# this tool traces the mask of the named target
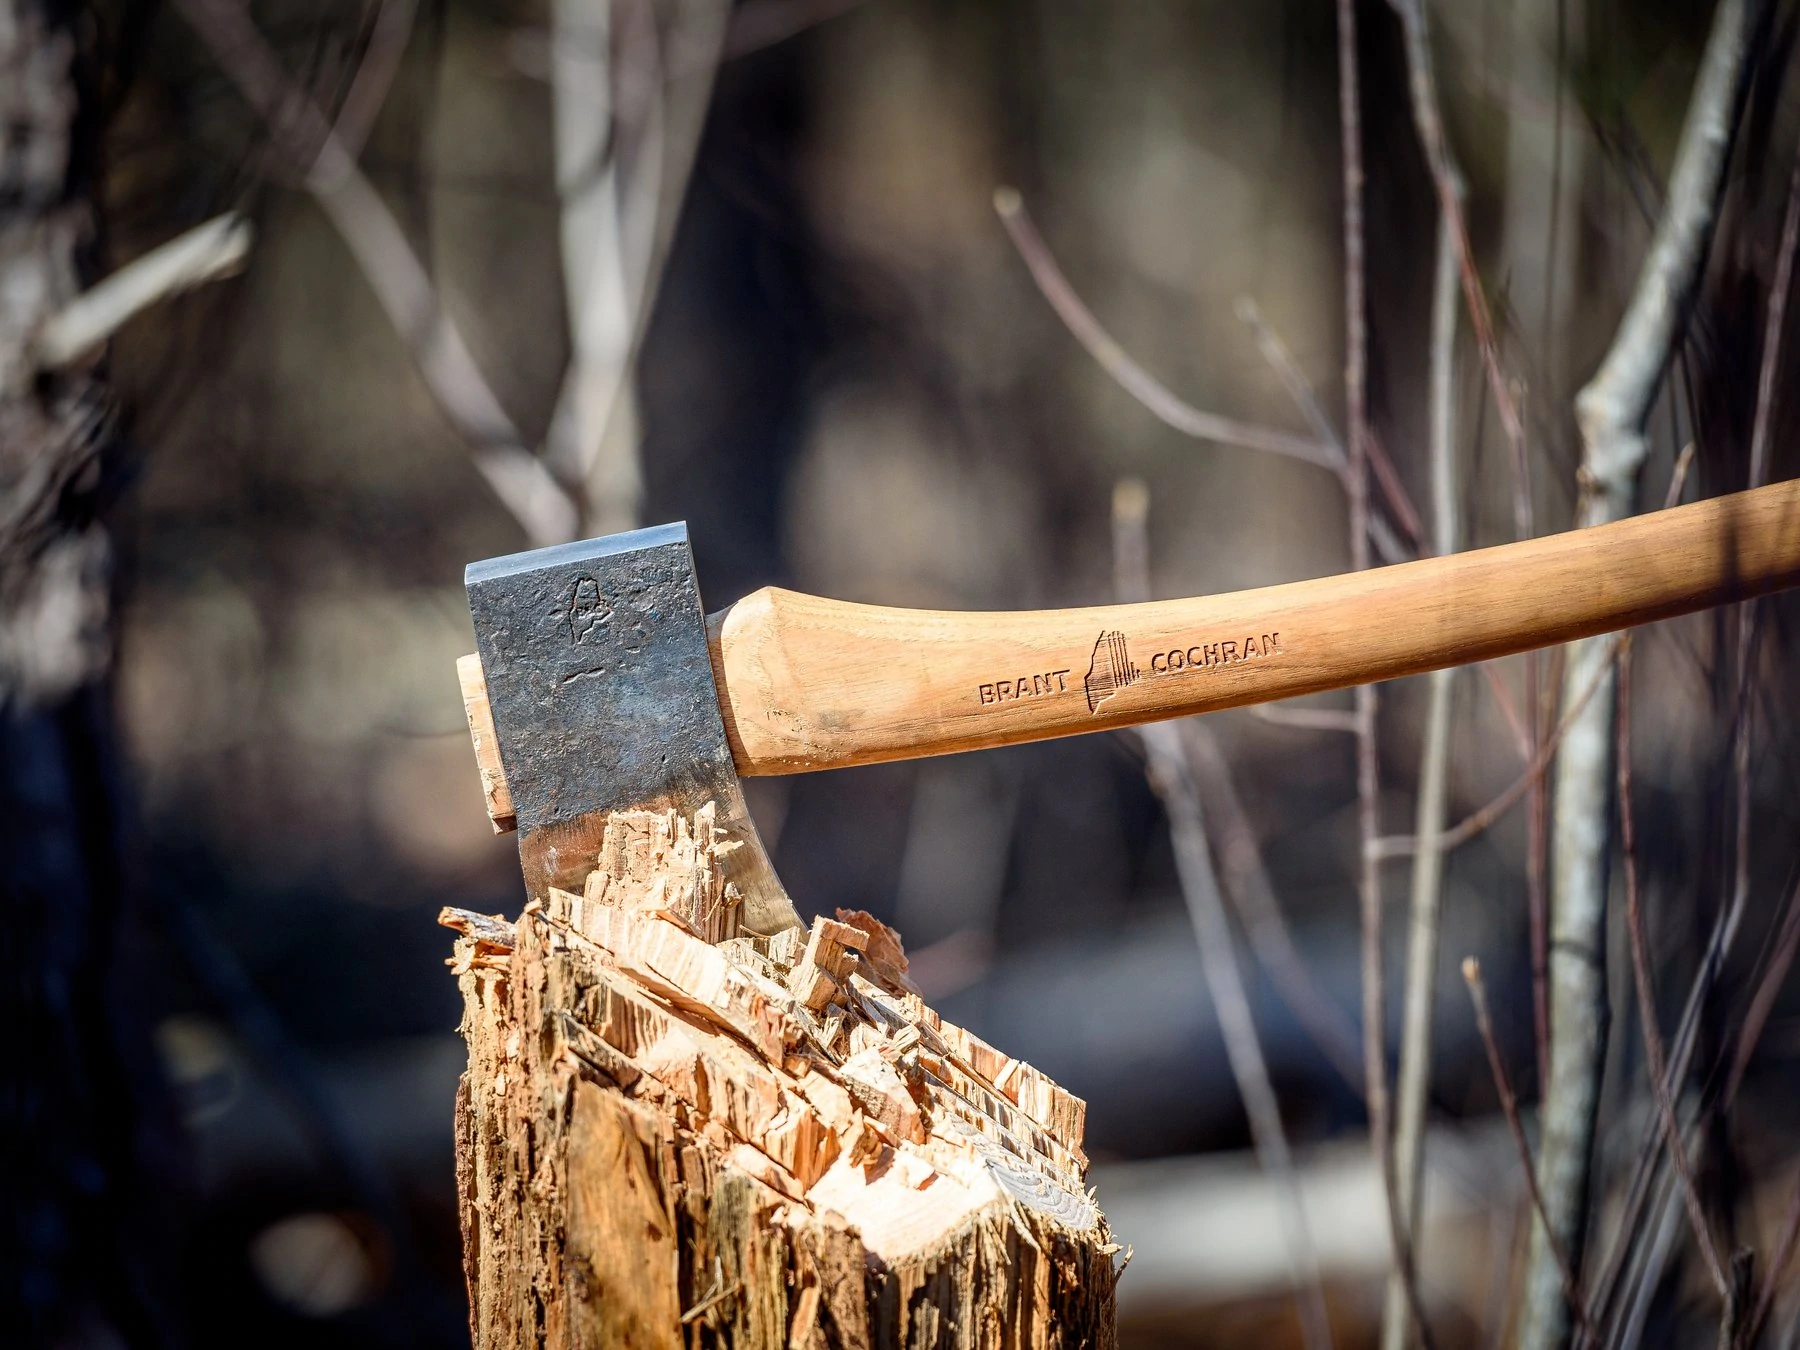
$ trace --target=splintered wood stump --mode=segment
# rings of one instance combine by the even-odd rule
[[[737,894],[720,877],[710,809],[693,819],[643,812],[615,815],[582,895],[556,891],[512,922],[449,909],[470,1059],[457,1103],[458,1184],[475,1350],[728,1346],[745,1348],[1112,1346],[1118,1248],[1084,1183],[1083,1104],[1040,1073],[937,1017],[911,984],[898,935],[867,914],[848,911],[771,939],[739,932]]]

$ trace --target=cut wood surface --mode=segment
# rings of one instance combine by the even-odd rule
[[[1042,1074],[934,1014],[910,983],[899,937],[869,915],[847,910],[769,939],[737,930],[738,896],[720,875],[710,811],[695,818],[645,812],[615,814],[583,894],[554,890],[515,922],[449,909],[470,1059],[457,1102],[458,1180],[475,1350],[581,1347],[1068,1347],[1113,1345],[1114,1284],[1124,1260],[1084,1182],[1084,1104]]]
[[[1223,595],[1084,609],[980,613],[894,609],[854,604],[766,587],[708,619],[714,674],[728,738],[741,775],[776,774],[946,753],[1125,726],[1380,681],[1566,642],[1800,584],[1800,479],[1595,527],[1439,558]],[[477,658],[463,658],[464,693],[491,815],[500,823],[511,808]]]

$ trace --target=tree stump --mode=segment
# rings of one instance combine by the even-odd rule
[[[512,922],[449,909],[470,1059],[457,1100],[458,1183],[475,1350],[595,1347],[1112,1347],[1118,1249],[1084,1182],[1083,1104],[1038,1072],[936,1016],[911,984],[898,935],[866,914],[848,911],[771,939],[738,931],[738,897],[719,872],[710,810],[693,818],[642,812],[615,815],[582,895],[555,891]]]

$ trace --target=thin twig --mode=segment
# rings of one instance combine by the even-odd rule
[[[1413,547],[1409,547],[1378,514],[1370,516],[1370,541],[1384,562],[1394,563],[1416,555],[1424,534],[1424,526],[1378,436],[1368,428],[1369,461],[1386,504]],[[1262,316],[1260,309],[1250,297],[1240,297],[1236,305],[1237,316],[1250,327],[1261,352],[1277,373],[1294,402],[1321,442],[1335,446],[1341,456],[1343,448],[1315,393],[1284,342]],[[1355,732],[1355,715],[1301,710],[1284,711],[1273,705],[1252,705],[1253,714],[1271,722],[1328,731]],[[1530,763],[1534,755],[1531,738],[1494,662],[1483,662],[1478,668],[1519,743],[1522,761]]]
[[[1335,709],[1292,708],[1278,704],[1255,704],[1248,707],[1252,715],[1272,725],[1315,731],[1355,733],[1358,725],[1354,713]]]
[[[1672,1040],[1666,1082],[1672,1094],[1676,1083],[1686,1082],[1698,1039],[1703,1014],[1741,926],[1742,910],[1728,905],[1720,907]],[[1616,1230],[1618,1236],[1601,1269],[1601,1275],[1593,1283],[1589,1311],[1594,1321],[1611,1303],[1638,1237],[1642,1235],[1644,1214],[1658,1170],[1663,1134],[1658,1122],[1637,1157]],[[1647,1261],[1650,1268],[1661,1268],[1662,1253],[1654,1250]],[[1662,1212],[1660,1202],[1654,1212]]]
[[[724,1300],[739,1295],[743,1288],[742,1281],[725,1282],[720,1258],[715,1256],[713,1263],[714,1278],[708,1290],[695,1305],[682,1313],[679,1318],[680,1325],[686,1326],[699,1319]]]
[[[1477,958],[1469,956],[1462,961],[1461,971],[1473,1005],[1479,1035],[1483,1043],[1498,1097],[1519,1157],[1529,1200],[1540,1222],[1547,1224],[1546,1208],[1530,1146],[1519,1111],[1516,1095],[1506,1072],[1492,1021],[1485,985]],[[1573,1271],[1560,1249],[1553,1244],[1552,1253],[1561,1277],[1564,1296],[1578,1322],[1584,1316]]]
[[[1741,1343],[1746,1346],[1754,1346],[1772,1308],[1779,1286],[1780,1279],[1794,1251],[1796,1239],[1800,1237],[1800,1186],[1797,1186],[1769,1261],[1763,1288],[1749,1322],[1743,1329]]]
[[[1603,666],[1576,699],[1574,705],[1552,736],[1546,739],[1535,758],[1512,784],[1483,806],[1440,834],[1438,844],[1445,851],[1454,850],[1477,836],[1503,817],[1528,791],[1533,781],[1546,773],[1565,737],[1576,723],[1576,718],[1598,691],[1623,638],[1613,636]],[[1410,856],[1417,851],[1418,841],[1415,835],[1381,837],[1371,842],[1371,851],[1378,860]]]
[[[1752,432],[1749,465],[1749,487],[1759,486],[1766,481],[1769,438],[1786,309],[1790,292],[1797,246],[1800,242],[1800,147],[1797,147],[1791,172],[1774,280],[1770,292],[1763,334],[1756,411]]]
[[[734,60],[777,44],[861,6],[867,0],[750,0],[734,7],[726,37],[719,59]]]
[[[1552,398],[1559,396],[1558,369],[1556,362],[1556,290],[1559,279],[1558,250],[1563,171],[1567,28],[1566,0],[1556,0],[1555,40],[1552,67],[1553,90],[1552,153],[1547,220],[1545,295],[1540,350]]]
[[[1631,782],[1631,656],[1629,641],[1623,645],[1617,659],[1617,786],[1627,925],[1642,1034],[1655,1106],[1664,1130],[1666,1145],[1679,1175],[1684,1203],[1708,1271],[1721,1298],[1729,1299],[1731,1286],[1705,1216],[1689,1163],[1669,1083],[1665,1079],[1666,1057],[1656,1012],[1647,936],[1642,912],[1637,872]]]
[[[1497,661],[1482,662],[1480,668],[1486,677],[1490,690],[1512,737],[1515,749],[1524,763],[1530,763],[1534,755],[1533,739],[1522,715],[1500,675]]]
[[[1281,337],[1265,319],[1253,299],[1241,296],[1234,306],[1238,317],[1249,327],[1263,357],[1276,372],[1295,405],[1321,442],[1334,448],[1340,480],[1347,483],[1348,459],[1341,440],[1325,413],[1314,390]],[[1385,501],[1406,539],[1398,537],[1381,516],[1371,516],[1371,541],[1384,562],[1395,563],[1416,556],[1424,528],[1400,477],[1380,441],[1370,429],[1368,443],[1371,464]]]
[[[671,44],[664,78],[671,83],[694,74],[714,71],[723,62],[734,61],[779,44],[863,6],[868,0],[747,0],[729,7],[729,23],[710,41],[687,38]]]
[[[1797,146],[1791,171],[1775,275],[1764,325],[1758,387],[1749,458],[1748,487],[1760,487],[1767,479],[1768,443],[1773,414],[1785,316],[1791,285],[1796,246],[1800,241],[1800,150]],[[1756,602],[1747,600],[1737,607],[1735,653],[1733,763],[1735,810],[1733,908],[1741,908],[1747,901],[1750,884],[1751,821],[1750,765],[1755,703],[1749,694],[1758,630]]]
[[[1233,784],[1229,765],[1206,718],[1194,717],[1179,722],[1185,754],[1198,787],[1215,846],[1220,877],[1257,958],[1281,998],[1323,1054],[1360,1098],[1364,1088],[1357,1032],[1354,1023],[1336,1003],[1325,996],[1300,955],[1264,865],[1254,831]]]
[[[1742,1344],[1740,1323],[1752,1284],[1754,1265],[1754,1253],[1748,1249],[1741,1249],[1733,1253],[1718,1334],[1715,1342],[1716,1350],[1738,1350]]]
[[[1283,386],[1320,443],[1334,448],[1340,467],[1347,461],[1341,438],[1326,413],[1314,389],[1283,340],[1262,315],[1259,305],[1250,296],[1240,296],[1234,304],[1234,313],[1251,331],[1260,353],[1282,381]],[[1423,531],[1415,529],[1415,538]]]
[[[1199,793],[1182,748],[1179,731],[1167,722],[1137,728],[1148,759],[1149,779],[1168,817],[1180,883],[1233,1076],[1246,1110],[1260,1166],[1277,1185],[1304,1341],[1310,1350],[1327,1350],[1332,1341],[1317,1259],[1277,1101],[1257,1033],[1212,862]],[[1147,492],[1141,482],[1125,481],[1115,489],[1113,501],[1115,578],[1121,602],[1148,600]]]
[[[230,211],[213,218],[134,259],[73,299],[44,323],[32,345],[32,358],[39,369],[52,370],[73,364],[94,351],[134,317],[166,299],[241,270],[254,234],[248,221]]]
[[[994,193],[994,208],[1038,288],[1068,330],[1115,382],[1161,421],[1186,435],[1293,458],[1337,472],[1341,459],[1330,443],[1241,422],[1199,410],[1183,401],[1135,361],[1102,326],[1069,283],[1033,224],[1016,189],[1001,187]]]
[[[1524,423],[1499,358],[1491,314],[1475,263],[1462,202],[1462,179],[1444,129],[1423,0],[1390,0],[1404,28],[1414,119],[1438,198],[1441,217],[1452,233],[1463,293],[1493,401],[1513,456],[1516,471],[1515,506],[1521,538],[1531,533]]]
[[[1415,836],[1420,841],[1414,856],[1409,902],[1409,931],[1402,1024],[1402,1045],[1396,1097],[1395,1168],[1408,1231],[1416,1247],[1423,1203],[1425,1118],[1431,1067],[1444,860],[1440,839],[1448,806],[1449,753],[1455,670],[1446,668],[1428,675],[1428,699],[1417,789]],[[1439,223],[1429,362],[1429,448],[1434,549],[1440,557],[1455,553],[1461,545],[1455,434],[1455,340],[1457,321],[1457,263],[1448,223]],[[1381,1339],[1386,1350],[1403,1350],[1411,1339],[1405,1292],[1396,1272],[1387,1285]]]
[[[1383,500],[1394,513],[1402,529],[1407,533],[1410,549],[1396,540],[1390,553],[1383,550],[1382,541],[1389,528],[1379,514],[1371,514],[1371,538],[1384,562],[1398,561],[1408,556],[1416,556],[1423,537],[1423,528],[1400,475],[1378,431],[1373,426],[1365,426],[1366,446],[1368,466]]]
[[[656,24],[656,6],[649,0],[636,0],[627,11],[629,41],[620,59],[628,66],[642,67],[635,82],[621,82],[621,94],[640,88],[641,113],[625,119],[627,131],[638,126],[636,153],[648,163],[641,181],[632,183],[622,211],[620,234],[633,324],[626,374],[642,348],[662,281],[701,141],[716,80],[736,22],[751,19],[755,5],[737,6],[726,0],[676,5],[676,21],[667,36],[668,58],[663,57]],[[635,447],[629,455],[589,454],[582,471],[597,511],[605,511],[609,502],[629,502],[634,520],[640,493]]]
[[[1622,1314],[1603,1321],[1594,1315],[1594,1307],[1600,1306],[1597,1294],[1588,1309],[1588,1330],[1575,1346],[1616,1347],[1620,1350],[1643,1345],[1643,1331],[1658,1282],[1647,1277],[1639,1283]],[[1671,1195],[1659,1200],[1636,1239],[1647,1254],[1646,1269],[1661,1270],[1685,1221],[1678,1201]]]
[[[368,40],[346,95],[339,106],[334,128],[338,139],[352,158],[359,157],[390,90],[411,36],[418,0],[381,0]]]
[[[1748,1068],[1751,1057],[1784,986],[1796,955],[1800,950],[1800,885],[1789,896],[1776,936],[1768,967],[1763,974],[1740,1029],[1722,1098],[1727,1103],[1733,1100]]]
[[[1795,886],[1783,910],[1772,955],[1739,1032],[1732,1064],[1721,1095],[1721,1107],[1728,1107],[1734,1101],[1753,1052],[1800,946],[1800,885]],[[1749,1322],[1742,1329],[1739,1342],[1746,1347],[1754,1346],[1770,1311],[1796,1239],[1800,1234],[1800,1187],[1797,1188],[1768,1264],[1764,1287]]]
[[[1528,789],[1526,825],[1526,888],[1534,1055],[1539,1085],[1548,1082],[1550,1037],[1549,1004],[1549,894],[1546,875],[1550,812],[1550,802],[1545,773],[1534,776]],[[1536,661],[1526,661],[1524,670],[1530,716],[1527,724],[1526,747],[1528,758],[1534,762],[1544,752],[1544,718],[1555,713],[1555,700],[1543,697],[1537,679]]]
[[[1365,684],[1355,689],[1354,706],[1358,722],[1356,764],[1365,1096],[1373,1153],[1384,1191],[1394,1268],[1399,1271],[1420,1339],[1429,1346],[1431,1339],[1418,1288],[1413,1248],[1406,1226],[1395,1173],[1386,1059],[1385,981],[1382,958],[1381,874],[1373,845],[1379,834],[1379,758],[1376,686]],[[1355,0],[1337,0],[1336,15],[1343,191],[1343,251],[1346,342],[1345,385],[1348,471],[1345,477],[1351,570],[1369,567],[1368,424],[1366,403],[1367,329],[1365,302],[1364,179]]]

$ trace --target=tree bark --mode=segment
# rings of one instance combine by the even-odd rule
[[[47,0],[0,0],[0,268],[0,881],[11,953],[0,1015],[19,1047],[0,1091],[0,1131],[18,1165],[8,1181],[7,1226],[0,1238],[0,1299],[9,1310],[9,1343],[32,1346],[89,1342],[151,1346],[174,1341],[170,1299],[168,1183],[177,1170],[178,1133],[140,1011],[131,1006],[123,971],[137,947],[121,862],[118,767],[106,681],[111,659],[109,543],[98,516],[109,482],[114,403],[97,361],[53,362],[40,351],[39,337],[80,292],[95,246],[94,170],[97,126],[77,36],[76,7]]]
[[[1082,1104],[1038,1072],[938,1018],[911,987],[897,936],[869,916],[848,911],[768,940],[736,931],[736,895],[719,874],[708,811],[694,820],[642,812],[616,815],[583,896],[554,891],[512,923],[450,910],[470,1060],[457,1103],[458,1179],[475,1350],[594,1347],[1061,1347],[1114,1345],[1115,1243],[1083,1184]]]

